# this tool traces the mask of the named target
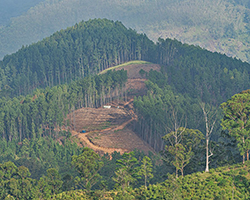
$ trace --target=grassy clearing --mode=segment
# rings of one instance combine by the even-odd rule
[[[106,122],[103,122],[99,124],[91,125],[82,127],[81,131],[82,130],[86,130],[88,132],[104,130],[104,129],[109,128],[115,125],[111,124],[112,123],[108,121],[104,121]]]
[[[120,67],[123,67],[131,65],[135,65],[136,63],[136,65],[141,64],[153,64],[151,63],[146,61],[138,60],[133,60],[135,61],[131,61],[115,66],[111,67],[107,69],[106,69],[99,73],[100,74],[106,73],[108,70],[112,70]]]

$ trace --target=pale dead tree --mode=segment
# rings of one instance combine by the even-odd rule
[[[178,113],[172,106],[171,110],[170,115],[170,126],[167,126],[166,124],[166,131],[167,133],[163,138],[167,143],[166,147],[165,145],[166,151],[170,146],[176,148],[177,148],[178,144],[180,144],[182,140],[182,136],[185,130],[186,130],[187,120],[186,118],[184,123],[184,115],[182,115],[181,119],[178,119]],[[178,178],[178,169],[176,166],[176,178]],[[177,159],[177,158],[178,157],[174,158]],[[177,152],[177,149],[176,150]]]
[[[185,130],[186,129],[187,119],[183,123],[184,119],[184,115],[182,115],[181,119],[178,120],[178,113],[173,107],[172,110],[170,120],[171,126],[169,127],[165,127],[167,128],[167,132],[171,133],[173,134],[171,134],[174,139],[175,140],[171,140],[171,138],[168,139],[170,143],[172,146],[176,145],[180,143],[182,138],[182,134]],[[179,128],[184,127],[181,129]]]
[[[205,121],[206,131],[205,139],[206,141],[206,165],[205,172],[209,172],[209,163],[210,163],[209,159],[212,155],[213,157],[213,153],[210,147],[210,150],[209,148],[209,141],[213,130],[217,119],[217,110],[213,111],[212,109],[212,105],[210,109],[206,110],[205,107],[206,104],[203,102],[201,102],[200,105],[202,109]]]

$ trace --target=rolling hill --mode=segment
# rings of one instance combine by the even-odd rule
[[[222,54],[209,51],[193,45],[184,44],[176,40],[168,39],[160,39],[156,44],[145,35],[126,28],[121,22],[104,19],[96,19],[81,22],[64,30],[58,31],[51,36],[29,46],[22,48],[14,54],[5,57],[0,63],[1,96],[0,101],[0,147],[3,153],[0,157],[3,161],[11,160],[17,163],[20,167],[11,162],[0,164],[1,184],[2,198],[22,198],[26,195],[42,198],[70,199],[71,195],[83,195],[82,198],[139,199],[145,198],[158,199],[227,199],[231,198],[249,199],[249,176],[248,161],[243,165],[226,166],[206,173],[196,172],[204,170],[205,157],[204,140],[199,137],[200,146],[188,148],[190,157],[186,167],[178,168],[170,160],[166,163],[158,160],[157,155],[148,153],[153,162],[153,168],[154,178],[149,186],[137,176],[145,166],[143,153],[136,151],[129,154],[124,153],[134,149],[160,151],[166,148],[162,137],[170,131],[183,124],[181,119],[184,119],[187,129],[205,133],[205,121],[199,104],[204,103],[209,108],[219,111],[219,105],[234,94],[250,87],[249,77],[250,71],[250,64]],[[210,143],[214,154],[210,160],[210,167],[213,168],[238,161],[240,155],[234,138],[221,139],[223,143],[217,143],[221,132],[219,124],[222,117],[220,113],[216,115],[217,123]],[[99,174],[96,187],[85,186],[80,182],[86,180],[82,161],[103,165],[102,170],[98,167],[94,174]],[[114,179],[126,173],[135,177],[132,184],[123,185],[124,179]],[[80,149],[82,145],[90,147],[101,154],[114,152],[111,157],[105,154],[100,160],[96,153],[88,148]],[[183,134],[180,138],[183,149],[187,140],[193,142],[193,138]],[[28,169],[19,165],[24,165],[32,169],[34,175],[39,181],[28,178],[30,174]],[[176,171],[176,175],[169,175],[165,182],[157,183],[166,178],[166,173]],[[88,190],[68,191],[73,188],[84,188]],[[128,162],[132,170],[124,168],[118,172],[120,166],[128,167]],[[170,154],[164,154],[166,159],[171,159]],[[29,185],[23,188],[24,180]],[[29,188],[33,188],[33,192],[28,194]],[[178,178],[179,173],[186,176]],[[80,143],[76,143],[75,136]],[[137,160],[142,162],[138,165]],[[114,151],[119,151],[122,155]]]
[[[134,0],[110,0],[106,1],[98,0],[76,0],[70,1],[68,0],[58,1],[47,0],[29,9],[27,12],[12,19],[10,23],[0,29],[0,58],[7,54],[15,52],[23,45],[28,45],[44,38],[59,30],[64,29],[83,20],[87,20],[91,18],[105,18],[122,21],[126,26],[135,29],[141,33],[146,33],[151,40],[157,41],[158,37],[175,39],[190,44],[198,45],[209,50],[224,53],[229,56],[237,57],[244,61],[250,61],[249,50],[250,43],[249,30],[249,21],[250,11],[248,2],[236,0],[223,0],[219,1],[213,0],[206,0],[202,1],[196,0],[180,0],[176,1],[170,0],[158,0],[154,1]]]

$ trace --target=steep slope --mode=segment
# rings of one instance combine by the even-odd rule
[[[173,82],[177,86],[183,89],[191,84],[199,89],[201,93],[208,91],[212,94],[211,88],[216,87],[225,87],[226,81],[221,83],[221,77],[228,73],[235,84],[233,87],[234,93],[239,92],[239,88],[245,89],[248,84],[249,64],[240,62],[236,59],[231,59],[223,55],[216,53],[212,53],[199,47],[187,45],[175,40],[168,39],[164,40],[160,38],[156,45],[143,34],[139,34],[132,30],[125,27],[122,23],[112,21],[105,19],[97,19],[79,23],[72,27],[62,30],[43,40],[27,47],[24,47],[14,54],[5,57],[0,63],[0,85],[1,91],[0,96],[10,96],[12,97],[31,93],[36,88],[44,88],[71,82],[89,75],[98,73],[103,70],[122,63],[133,60],[144,60],[163,65],[169,75],[169,82]],[[208,79],[210,85],[214,82],[213,86],[207,86],[206,91],[202,88]],[[188,79],[189,84],[183,84],[183,78],[177,78],[177,76],[185,76],[184,79]],[[232,95],[231,90],[229,95],[223,95],[227,98]],[[222,88],[216,91],[223,94]],[[188,92],[192,92],[193,88],[189,88]],[[203,77],[205,72],[208,77]],[[178,68],[184,68],[180,72]],[[199,79],[194,81],[195,77]],[[175,82],[182,82],[180,84]]]
[[[156,42],[158,37],[167,38],[165,37],[175,38],[186,43],[198,45],[210,50],[225,53],[229,56],[235,56],[245,61],[250,61],[249,50],[249,20],[250,12],[248,2],[233,0],[223,0],[219,1],[213,0],[206,0],[202,1],[196,0],[178,0],[180,1],[166,0],[149,1],[139,0],[124,0],[126,1],[114,0],[103,1],[101,0],[73,0],[56,1],[48,0],[31,9],[26,13],[13,19],[10,25],[2,28],[0,32],[0,58],[7,54],[13,53],[23,45],[30,44],[50,35],[56,31],[63,29],[82,20],[87,20],[90,18],[106,18],[114,20],[120,20],[128,27],[135,28],[137,31],[145,33]]]

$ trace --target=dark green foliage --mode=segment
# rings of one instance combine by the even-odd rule
[[[125,70],[119,71],[109,71],[105,74],[98,76],[86,78],[75,82],[69,85],[62,85],[57,87],[47,88],[44,90],[36,90],[33,95],[29,95],[25,97],[21,96],[13,99],[8,99],[2,98],[0,103],[1,105],[1,140],[0,144],[1,152],[0,161],[2,162],[11,160],[19,166],[23,165],[29,168],[32,173],[32,178],[38,179],[42,176],[39,182],[39,187],[42,193],[48,198],[52,195],[62,190],[71,190],[74,186],[74,179],[76,175],[76,170],[71,167],[71,155],[80,155],[81,149],[75,142],[72,142],[68,139],[71,135],[67,128],[70,121],[64,120],[65,116],[76,109],[84,106],[97,107],[102,105],[116,98],[123,98],[125,95],[123,90],[124,84],[127,79],[127,74]],[[48,173],[53,172],[57,178],[54,186],[50,175],[45,175],[48,168],[53,168],[58,169],[58,172],[49,170]],[[114,91],[119,90],[119,97]],[[61,144],[55,141],[55,139],[59,140]],[[56,187],[59,183],[60,187]]]
[[[58,172],[55,168],[51,168],[47,170],[47,172],[46,176],[41,177],[39,181],[38,182],[38,187],[40,191],[43,195],[44,196],[48,198],[55,195],[56,194],[60,192],[63,182]]]
[[[197,97],[201,98],[203,102],[210,102],[217,103],[227,99],[231,95],[247,88],[249,80],[249,64],[240,61],[236,59],[230,59],[224,55],[209,52],[198,47],[182,44],[176,40],[166,39],[167,40],[160,39],[156,45],[146,37],[146,35],[138,34],[134,31],[130,29],[126,29],[120,22],[115,22],[104,19],[98,19],[80,23],[70,28],[56,33],[40,42],[21,49],[16,53],[5,57],[0,63],[1,69],[1,84],[0,82],[2,96],[15,96],[30,93],[37,87],[42,88],[70,82],[94,73],[97,73],[109,67],[135,59],[142,60],[146,60],[164,65],[163,71],[167,72],[168,82],[179,92],[184,94],[187,93],[193,97]],[[161,82],[157,84],[162,88],[164,83],[161,77],[157,77]]]
[[[171,164],[176,168],[176,177],[178,177],[178,171],[180,171],[182,176],[184,175],[184,169],[190,162],[195,155],[194,154],[195,150],[199,151],[198,145],[199,145],[204,137],[202,133],[198,130],[190,129],[182,127],[176,127],[176,129],[175,129],[163,136],[163,138],[166,144],[165,147],[165,151],[167,152],[166,157]],[[176,126],[178,126],[177,123]]]
[[[110,155],[109,155],[107,154],[102,157],[102,161],[104,164],[102,168],[100,170],[100,172],[99,172],[102,177],[102,181],[97,184],[98,187],[92,187],[95,189],[112,190],[115,186],[115,182],[112,178],[114,175],[115,177],[115,170],[117,166],[116,165],[117,162],[116,161],[121,159],[122,157],[123,156],[119,153],[115,152]],[[110,156],[113,158],[111,159],[110,160]]]
[[[61,145],[57,142],[51,139],[42,137],[38,139],[33,139],[29,140],[25,139],[26,142],[20,143],[17,141],[6,142],[4,139],[0,143],[1,151],[0,162],[5,162],[10,161],[14,162],[18,166],[24,166],[28,168],[31,173],[31,177],[38,180],[42,175],[45,175],[46,171],[50,168],[55,168],[59,169],[60,174],[64,177],[68,174],[73,174],[77,172],[72,169],[70,164],[72,155],[79,155],[81,152],[81,148],[77,146],[77,144],[73,142],[69,141],[65,141],[63,145]],[[26,150],[25,152],[23,151],[24,147]]]
[[[233,94],[249,87],[249,64],[219,54],[206,51],[200,48],[183,44],[175,40],[160,40],[156,45],[144,35],[139,35],[134,31],[126,29],[121,23],[98,19],[80,23],[71,28],[56,33],[52,36],[36,44],[23,48],[15,54],[8,56],[0,63],[1,89],[2,96],[19,96],[12,99],[3,97],[0,100],[0,135],[1,161],[12,161],[19,166],[24,165],[30,169],[33,178],[40,179],[36,183],[39,190],[39,198],[49,198],[61,191],[73,189],[75,180],[89,191],[83,195],[95,196],[97,200],[102,194],[90,191],[91,187],[105,190],[114,188],[115,181],[123,190],[112,196],[116,199],[156,198],[165,199],[182,197],[195,199],[202,198],[215,198],[219,199],[228,198],[229,191],[229,182],[225,182],[225,178],[213,173],[204,181],[197,175],[184,177],[177,180],[170,175],[166,182],[156,185],[150,185],[145,189],[145,180],[139,180],[141,174],[139,168],[138,161],[144,160],[139,156],[132,153],[121,155],[114,155],[115,159],[110,161],[106,157],[102,160],[107,165],[102,169],[102,162],[96,153],[91,150],[86,150],[80,155],[80,147],[66,139],[71,137],[69,124],[75,125],[72,118],[65,120],[68,114],[74,115],[75,109],[86,107],[99,107],[118,98],[126,98],[125,84],[127,80],[127,74],[125,70],[107,72],[98,76],[87,76],[101,71],[111,66],[135,59],[142,59],[151,61],[162,65],[161,72],[151,71],[147,73],[141,70],[140,74],[149,80],[145,82],[148,89],[146,96],[134,98],[134,105],[139,118],[134,128],[142,138],[158,151],[162,150],[165,145],[162,136],[169,132],[174,131],[174,120],[182,127],[187,121],[187,127],[204,131],[205,127],[202,121],[202,111],[199,105],[200,101],[215,107]],[[204,169],[204,149],[200,147],[194,150],[195,159],[191,161],[187,167],[187,174]],[[234,176],[236,181],[230,184],[238,184],[240,192],[234,194],[239,198],[247,198],[249,194],[244,169]],[[161,166],[157,166],[151,156],[154,178],[150,180],[151,184],[164,179],[165,171],[172,172],[171,167],[166,166],[163,171]],[[217,154],[212,161],[218,165],[226,163],[226,159],[219,155],[222,151],[214,141],[211,145]],[[21,96],[16,95],[29,93],[38,86],[47,88],[34,90],[33,95]],[[28,172],[23,167],[22,176],[27,176]],[[139,187],[143,183],[144,187],[134,190],[132,186]],[[217,131],[213,139],[217,140],[219,135]],[[119,166],[114,173],[115,161]],[[53,86],[59,84],[71,82],[67,85]],[[63,193],[64,197],[73,195],[69,193]],[[220,191],[219,187],[227,187],[224,191]],[[200,192],[196,193],[193,187],[197,187]],[[59,139],[62,145],[54,141]],[[75,179],[76,175],[78,169],[79,177]],[[72,161],[74,169],[69,166]]]
[[[3,164],[0,164],[0,186],[1,184],[0,191],[0,198],[2,199],[9,198],[13,197],[13,199],[33,199],[38,197],[38,192],[36,184],[36,180],[31,180],[33,179],[29,178],[30,174],[29,170],[25,167],[22,166],[18,167],[11,162],[7,162]]]
[[[243,164],[245,161],[245,155],[248,161],[249,160],[250,138],[250,117],[249,119],[250,111],[250,90],[247,90],[242,92],[231,97],[228,101],[221,104],[224,113],[224,117],[221,124],[224,130],[228,131],[229,135],[234,138],[236,139],[238,148],[239,148],[240,153],[243,157]]]
[[[145,189],[147,188],[147,184],[149,181],[149,179],[152,179],[154,177],[152,173],[152,166],[153,168],[152,162],[150,158],[146,156],[144,156],[142,161],[141,162],[140,170],[139,171],[139,175],[141,175],[144,180]]]
[[[153,42],[148,39],[145,35],[139,34],[132,30],[127,28],[119,22],[115,22],[105,19],[96,19],[85,22],[81,22],[70,28],[55,33],[50,37],[28,47],[24,47],[14,54],[7,56],[0,62],[1,72],[1,83],[0,88],[6,88],[6,90],[2,90],[2,95],[7,95],[14,96],[31,93],[36,88],[40,88],[51,87],[60,84],[68,83],[74,80],[80,79],[86,76],[97,73],[112,66],[132,60],[148,60],[150,56],[149,52],[153,46]]]
[[[235,59],[230,59],[224,55],[217,53],[213,53],[202,49],[198,47],[182,44],[176,40],[172,40],[168,39],[164,40],[160,39],[157,46],[158,52],[158,63],[164,65],[164,70],[167,74],[169,84],[179,93],[188,95],[193,98],[200,98],[203,102],[217,105],[226,100],[231,96],[236,93],[249,88],[249,63],[243,63],[239,60]],[[150,78],[153,82],[154,78]]]
[[[145,186],[137,188],[129,187],[126,191],[116,190],[110,191],[102,190],[88,191],[76,190],[60,193],[63,182],[57,170],[53,168],[47,170],[47,174],[40,178],[39,181],[29,178],[30,174],[28,169],[22,166],[17,168],[11,161],[0,165],[0,171],[1,199],[13,197],[15,199],[32,199],[36,198],[45,199],[50,199],[54,196],[54,199],[75,199],[79,198],[90,199],[101,199],[105,198],[120,199],[200,199],[249,199],[250,195],[249,184],[249,162],[247,161],[245,165],[238,164],[216,169],[211,169],[209,173],[195,173],[176,179],[174,174],[172,175],[168,174],[168,178],[165,182],[154,184],[150,184],[146,189]],[[124,167],[134,159],[126,159],[127,154],[121,159],[125,161],[121,165]],[[86,157],[93,157],[90,155]]]
[[[114,175],[113,179],[117,184],[117,188],[121,188],[123,192],[133,185],[137,180],[139,177],[139,172],[138,161],[134,156],[134,152],[129,152],[131,153],[125,153],[123,154],[121,159],[119,160],[117,160],[117,168],[115,172],[115,177]]]
[[[79,156],[76,155],[72,156],[72,159],[71,164],[75,167],[78,172],[80,177],[76,177],[75,179],[77,183],[76,184],[82,188],[89,190],[93,187],[92,186],[96,184],[101,178],[99,171],[102,168],[103,164],[98,154],[93,151],[93,150],[86,147],[83,150],[82,154],[78,155]]]
[[[211,107],[218,110],[218,105],[225,101],[234,94],[250,87],[249,76],[249,64],[243,63],[239,60],[235,59],[229,59],[224,55],[209,52],[198,47],[182,44],[176,40],[164,39],[159,39],[156,53],[158,58],[157,62],[162,65],[161,72],[151,70],[147,75],[148,80],[146,83],[148,90],[147,96],[135,98],[134,103],[139,119],[135,129],[140,136],[146,141],[156,150],[162,150],[164,146],[162,136],[166,134],[166,129],[172,129],[173,122],[172,109],[177,113],[176,118],[182,122],[182,127],[186,124],[188,128],[197,129],[205,134],[205,124],[203,118],[202,110],[200,106],[200,102],[204,102]],[[211,140],[218,141],[220,136],[220,124],[221,114],[219,109],[218,112],[217,121],[215,125],[214,132],[211,137]],[[195,156],[200,160],[197,162],[203,162],[199,156]],[[143,71],[140,72],[144,75]]]
[[[246,176],[248,167],[234,165],[236,166],[230,166],[231,170],[228,170],[228,167],[218,168],[218,170],[210,170],[210,174],[203,173],[199,173],[188,175],[183,178],[174,179],[174,176],[169,176],[167,180],[163,183],[154,185],[150,185],[145,191],[142,187],[138,189],[134,190],[136,194],[132,194],[135,196],[135,199],[144,199],[148,198],[157,199],[171,199],[175,198],[180,199],[248,199],[250,194],[248,184],[249,186],[249,180]],[[244,171],[245,175],[241,175],[241,171]]]
[[[249,162],[247,162],[247,166],[245,165],[233,165],[221,168],[215,169],[211,169],[209,173],[200,173],[200,172],[188,175],[182,178],[175,179],[175,175],[168,175],[168,179],[164,182],[156,184],[149,185],[146,190],[144,186],[139,188],[128,190],[123,193],[119,191],[110,191],[102,193],[106,198],[111,197],[114,199],[138,199],[142,200],[147,199],[249,199],[250,196],[248,170],[249,166]],[[94,199],[101,191],[97,191],[89,195],[87,199]]]
[[[118,71],[109,71],[105,74],[93,77],[87,77],[81,80],[74,82],[69,85],[62,85],[42,90],[37,89],[33,94],[25,97],[21,96],[17,98],[9,99],[4,98],[0,99],[0,133],[1,137],[8,141],[16,140],[22,142],[23,139],[28,138],[34,139],[46,136],[56,139],[63,135],[67,137],[71,134],[68,131],[68,123],[65,119],[68,114],[76,109],[83,107],[98,107],[117,98],[125,98],[125,92],[123,89],[124,85],[127,80],[127,72],[123,70]],[[30,141],[26,140],[24,143],[22,150],[24,154],[26,150],[25,145]],[[118,95],[114,91],[118,91]],[[71,123],[74,122],[72,118]]]

